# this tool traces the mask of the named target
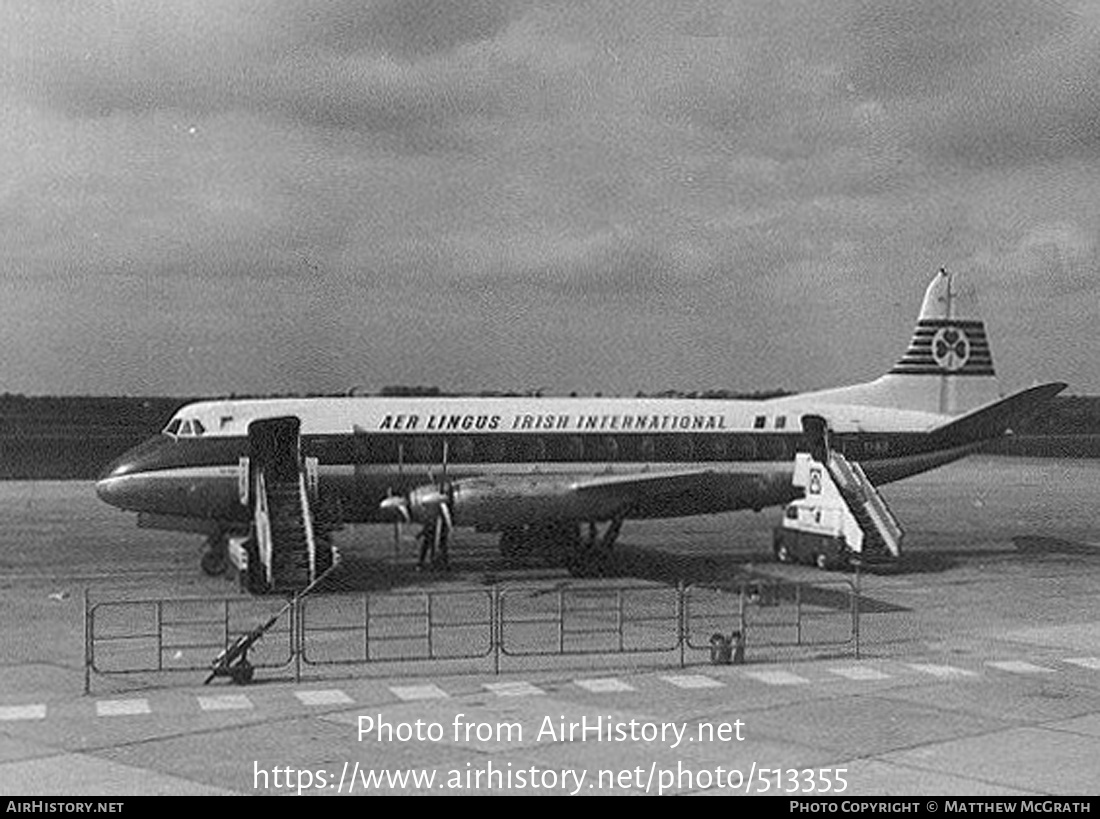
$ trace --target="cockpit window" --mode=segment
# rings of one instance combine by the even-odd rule
[[[192,437],[204,435],[206,431],[205,427],[202,422],[197,419],[189,419],[173,418],[164,429],[162,433],[177,437]]]

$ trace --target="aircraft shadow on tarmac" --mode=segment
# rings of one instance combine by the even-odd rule
[[[754,601],[769,604],[794,603],[795,583],[757,568],[774,562],[769,554],[687,555],[621,544],[605,567],[602,579],[619,584],[642,581],[673,585],[697,586],[734,592],[744,588]],[[318,592],[342,593],[399,591],[405,588],[441,588],[460,580],[490,584],[503,581],[521,583],[568,582],[572,580],[563,569],[537,557],[505,561],[487,549],[463,552],[453,561],[449,570],[419,570],[410,562],[394,562],[353,554],[344,557],[338,570],[318,588]],[[850,609],[849,589],[836,581],[853,578],[851,573],[821,573],[821,585],[803,580],[800,599],[803,604],[841,610]],[[867,613],[905,611],[905,607],[860,595],[860,610]]]
[[[1037,536],[1017,536],[1012,539],[1013,544],[1020,555],[1027,557],[1085,557],[1100,558],[1100,545],[1066,540],[1057,538]]]
[[[998,560],[1079,560],[1083,558],[1100,558],[1100,545],[1049,537],[1025,535],[1012,537],[1011,542],[1014,548],[992,548],[942,549],[906,552],[897,563],[867,566],[864,570],[867,574],[884,575],[927,574],[946,572],[968,562]]]
[[[901,558],[894,563],[868,566],[864,570],[867,574],[882,575],[931,574],[946,572],[957,567],[960,562],[960,558],[974,553],[958,550],[950,551],[920,551],[904,553]]]
[[[537,556],[505,560],[490,550],[460,550],[452,557],[450,570],[428,569],[421,571],[409,560],[396,561],[352,553],[343,555],[340,568],[319,590],[350,592],[397,590],[409,586],[421,587],[453,582],[458,579],[490,584],[497,581],[530,582],[551,579],[558,581],[568,578],[568,573],[556,563]],[[770,561],[770,556],[760,554],[686,555],[620,544],[604,567],[602,578],[624,582],[635,580],[674,585],[680,582],[714,587],[733,588],[738,584],[762,576],[753,565]]]

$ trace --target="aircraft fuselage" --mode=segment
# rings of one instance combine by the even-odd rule
[[[367,398],[205,402],[183,409],[177,416],[190,424],[155,437],[121,457],[106,470],[96,487],[101,497],[115,506],[151,515],[214,520],[231,527],[247,527],[250,513],[241,499],[242,460],[248,456],[247,423],[263,417],[292,414],[302,419],[301,456],[314,468],[321,496],[336,500],[344,523],[367,523],[391,520],[380,508],[381,500],[439,480],[478,479],[490,496],[501,481],[508,483],[510,504],[497,497],[491,516],[458,522],[487,530],[539,519],[604,520],[614,513],[615,492],[584,499],[568,491],[578,479],[692,473],[687,490],[650,493],[631,506],[631,518],[686,516],[783,504],[798,494],[791,484],[794,453],[806,445],[799,418],[808,408],[794,397],[761,402],[692,401],[649,399],[407,399]],[[833,446],[861,463],[876,484],[898,479],[961,457],[974,449],[976,441],[937,441],[927,432],[941,417],[864,407],[833,407],[827,414],[834,431]]]

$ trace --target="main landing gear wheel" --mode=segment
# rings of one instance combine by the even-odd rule
[[[606,550],[602,550],[598,547],[586,546],[581,545],[577,547],[574,553],[567,561],[566,567],[572,576],[578,578],[602,578],[610,575],[610,555]]]
[[[523,529],[509,528],[502,531],[499,545],[501,556],[506,559],[513,559],[521,557],[524,552],[524,547],[525,543]]]
[[[785,543],[778,543],[775,548],[775,555],[778,562],[783,563],[789,563],[792,561],[792,557],[788,548]]]
[[[593,578],[614,576],[616,570],[613,547],[617,539],[626,516],[625,510],[613,517],[601,538],[598,533],[596,521],[589,522],[587,538],[576,538],[565,565],[573,576],[583,578]]]
[[[222,576],[228,568],[228,542],[225,536],[211,536],[207,542],[207,548],[201,559],[201,569],[207,576]]]

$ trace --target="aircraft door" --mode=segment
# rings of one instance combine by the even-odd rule
[[[251,471],[262,470],[271,482],[288,483],[297,483],[300,467],[300,418],[293,416],[255,420],[248,425],[249,445],[249,462]]]
[[[829,429],[826,419],[819,415],[808,414],[801,417],[801,422],[805,440],[804,445],[815,461],[826,464],[830,447],[829,438]]]
[[[251,490],[250,487],[251,478],[250,465],[250,459],[246,456],[240,456],[238,464],[238,485],[239,499],[242,506],[249,506]]]
[[[304,460],[307,484],[307,490],[311,499],[316,500],[319,496],[319,459],[316,457],[306,457]]]

